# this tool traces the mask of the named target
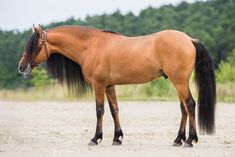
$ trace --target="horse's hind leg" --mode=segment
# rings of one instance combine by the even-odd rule
[[[114,122],[115,127],[114,132],[113,145],[118,145],[122,144],[122,140],[121,142],[120,137],[123,137],[123,133],[121,129],[119,118],[119,114],[118,116],[119,111],[117,101],[115,90],[115,87],[113,86],[109,86],[108,88],[107,86],[105,93],[106,91],[106,94],[108,101],[110,109]]]
[[[187,113],[184,105],[182,101],[180,102],[181,114],[182,114],[180,126],[177,137],[176,138],[173,143],[173,146],[181,146],[182,144],[182,140],[184,141],[186,140],[185,131],[187,119]]]
[[[182,144],[180,140],[185,140],[185,136],[182,135],[185,134],[185,128],[187,116],[185,115],[185,111],[189,118],[189,135],[188,139],[184,142],[184,146],[188,147],[192,147],[192,141],[198,142],[198,139],[196,131],[195,112],[195,104],[196,106],[194,99],[193,99],[188,85],[188,81],[184,81],[186,82],[182,82],[179,84],[174,84],[176,88],[182,105],[181,106],[182,116],[180,129],[177,137],[174,142],[175,143],[180,145]]]
[[[186,107],[188,112],[189,118],[189,136],[187,140],[185,141],[184,146],[186,147],[190,147],[194,146],[192,144],[193,141],[197,143],[198,141],[197,133],[196,132],[196,128],[195,113],[195,108],[196,104],[190,92],[189,91],[189,95],[187,99],[186,100]]]

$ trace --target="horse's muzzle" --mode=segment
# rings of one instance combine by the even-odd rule
[[[24,72],[27,67],[27,66],[22,65],[18,65],[18,69],[19,73],[24,73]]]
[[[31,64],[28,63],[26,67],[26,65],[18,65],[18,69],[19,73],[24,74],[22,75],[27,75],[31,73],[32,69]]]

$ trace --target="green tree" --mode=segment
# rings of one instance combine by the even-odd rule
[[[193,3],[182,2],[176,6],[170,5],[165,5],[158,8],[149,7],[141,11],[138,16],[130,12],[123,14],[118,10],[111,14],[105,14],[92,16],[88,16],[83,20],[72,17],[64,21],[52,23],[43,27],[47,29],[63,25],[82,25],[111,30],[130,36],[144,35],[160,31],[166,29],[176,29],[184,32],[188,34],[193,38],[198,38],[207,46],[212,55],[214,61],[217,68],[221,69],[223,66],[228,66],[225,61],[227,57],[232,55],[232,50],[235,49],[235,34],[234,36],[235,28],[235,0],[229,0],[223,1],[221,0],[210,0],[206,1],[197,1]],[[23,32],[15,31],[4,31],[0,30],[0,88],[10,88],[21,87],[38,86],[34,83],[34,77],[39,77],[33,73],[33,76],[25,80],[21,75],[19,75],[16,67],[21,56],[27,39],[31,33],[31,29]],[[219,73],[218,71],[218,75],[223,75]]]

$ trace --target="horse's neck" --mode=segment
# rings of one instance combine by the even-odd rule
[[[48,34],[47,40],[49,44],[49,50],[51,54],[54,53],[59,53],[72,60],[78,63],[79,63],[79,57],[81,53],[85,51],[88,47],[89,46],[89,42],[92,36],[91,34],[93,33],[89,32],[85,32],[82,30],[73,28],[71,29],[67,28],[69,29],[61,29],[49,31]]]

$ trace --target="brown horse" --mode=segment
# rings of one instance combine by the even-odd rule
[[[19,72],[26,75],[30,73],[33,68],[42,62],[46,60],[46,67],[49,74],[63,83],[67,83],[70,91],[74,94],[80,92],[84,92],[91,86],[95,94],[96,102],[96,110],[97,120],[95,136],[90,141],[89,145],[97,145],[99,140],[102,140],[102,119],[104,112],[104,108],[105,94],[108,100],[115,127],[113,143],[117,145],[122,143],[120,139],[123,135],[120,124],[118,112],[119,112],[117,100],[115,92],[115,85],[128,84],[137,84],[149,82],[159,77],[163,76],[171,81],[175,87],[179,97],[182,116],[178,135],[174,141],[173,146],[181,146],[183,140],[184,146],[193,147],[192,142],[198,142],[196,130],[195,113],[195,102],[191,94],[189,87],[189,79],[193,70],[195,69],[195,77],[198,89],[198,120],[201,131],[211,135],[214,131],[214,115],[216,99],[216,93],[214,67],[212,60],[206,48],[200,41],[193,39],[184,33],[173,30],[166,30],[156,33],[144,36],[132,37],[128,37],[115,32],[80,26],[64,26],[45,31],[40,27],[33,27],[34,30],[26,45],[23,56],[20,61],[18,66]],[[185,131],[187,117],[189,117],[189,136],[186,140]]]

